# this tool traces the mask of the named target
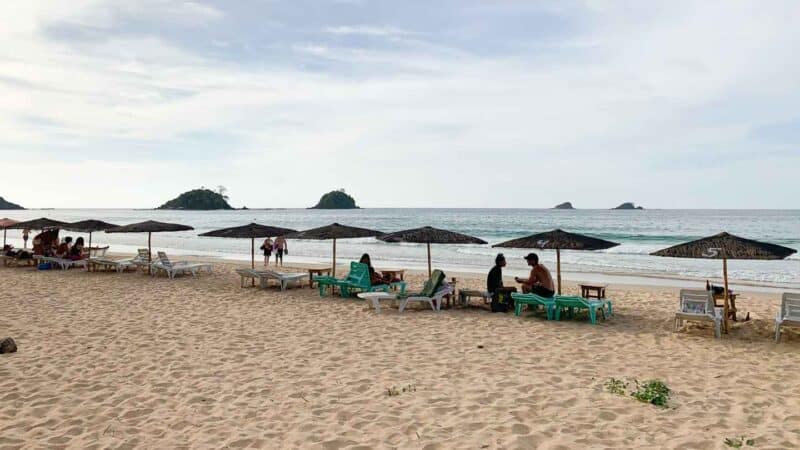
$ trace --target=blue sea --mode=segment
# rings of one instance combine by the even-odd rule
[[[427,225],[461,232],[483,238],[490,245],[432,245],[433,264],[444,269],[468,272],[485,272],[490,268],[497,251],[490,246],[509,239],[556,228],[590,235],[620,243],[618,247],[598,252],[562,251],[562,269],[566,280],[593,280],[600,276],[639,276],[662,279],[720,279],[721,261],[664,258],[648,256],[653,251],[683,242],[725,231],[745,237],[800,249],[800,210],[639,210],[635,211],[523,209],[384,209],[328,210],[284,209],[279,210],[183,211],[105,209],[58,209],[46,210],[5,211],[0,214],[20,221],[44,216],[63,221],[98,219],[119,224],[126,224],[150,219],[191,225],[196,231],[153,234],[153,247],[175,254],[207,256],[237,260],[250,260],[250,242],[246,240],[197,237],[198,233],[254,222],[302,230],[335,222],[385,231],[393,231]],[[364,252],[370,253],[375,266],[421,269],[427,266],[425,245],[409,244],[390,244],[370,239],[337,240],[337,255],[340,262],[356,259]],[[730,261],[729,277],[744,284],[800,288],[800,257],[796,254],[783,261]],[[288,262],[330,262],[331,242],[290,240]],[[94,233],[93,243],[110,244],[112,252],[125,253],[146,245],[146,235]],[[509,260],[508,274],[525,272],[524,250],[501,249]],[[543,262],[554,268],[556,254],[552,251],[538,251]],[[17,247],[23,244],[18,230],[8,230],[8,237]],[[61,232],[75,236],[79,233]]]

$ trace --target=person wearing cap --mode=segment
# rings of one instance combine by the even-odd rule
[[[515,280],[522,285],[522,293],[532,293],[544,297],[553,297],[555,293],[553,280],[549,270],[543,265],[539,263],[538,254],[531,253],[523,258],[527,261],[528,265],[532,267],[530,277],[526,279],[515,277]]]

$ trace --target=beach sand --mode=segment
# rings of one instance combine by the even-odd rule
[[[213,274],[171,280],[134,273],[90,273],[80,270],[39,272],[22,268],[0,268],[0,338],[12,335],[19,347],[18,353],[0,356],[0,448],[502,448],[726,448],[724,438],[743,436],[755,440],[757,448],[796,448],[800,446],[800,333],[788,332],[780,344],[773,343],[773,319],[780,301],[776,294],[743,294],[737,304],[754,319],[735,326],[730,334],[717,341],[710,326],[693,325],[675,334],[672,329],[678,289],[610,286],[607,296],[614,300],[616,316],[593,327],[585,319],[556,322],[530,315],[492,314],[478,308],[402,313],[385,307],[379,316],[362,301],[320,297],[308,288],[288,290],[241,288],[232,263],[217,263]],[[609,379],[662,379],[673,391],[668,408],[661,408],[607,392],[602,385]],[[483,277],[459,275],[459,287],[481,287]],[[422,274],[407,275],[413,290],[421,285]]]

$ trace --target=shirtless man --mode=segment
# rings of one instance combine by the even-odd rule
[[[553,297],[554,293],[554,285],[552,277],[548,269],[538,262],[538,256],[534,253],[530,253],[525,258],[529,266],[532,266],[530,277],[526,279],[515,277],[515,280],[522,285],[522,293],[532,293],[544,297]]]

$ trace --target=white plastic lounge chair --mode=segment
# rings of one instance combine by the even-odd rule
[[[715,336],[720,339],[721,333],[721,325],[723,312],[723,308],[716,308],[712,292],[704,290],[692,290],[682,289],[680,292],[680,301],[679,310],[675,315],[675,332],[681,327],[683,321],[690,321],[713,322],[715,327]]]
[[[105,269],[113,269],[119,273],[124,272],[126,269],[131,268],[136,266],[135,262],[136,258],[120,260],[114,260],[106,258],[100,257],[93,257],[88,259],[88,265],[91,267],[101,267]]]
[[[37,256],[33,257],[40,262],[44,262],[49,263],[56,266],[62,270],[66,270],[72,267],[86,267],[87,261],[85,260],[74,260],[57,257]]]
[[[266,279],[270,279],[278,281],[280,284],[281,291],[285,291],[289,283],[297,283],[298,285],[302,285],[303,281],[308,277],[308,273],[295,273],[281,272],[270,270],[264,270],[263,273]],[[266,280],[263,286],[261,287],[266,287]]]
[[[441,310],[441,306],[444,296],[453,293],[454,289],[453,285],[449,283],[444,283],[435,293],[432,297],[420,296],[411,296],[400,299],[399,311],[401,314],[410,302],[427,302],[435,312],[439,312]]]
[[[158,260],[152,263],[152,275],[155,276],[159,272],[163,272],[170,278],[174,278],[176,275],[186,273],[191,273],[195,278],[200,270],[205,270],[210,274],[212,270],[212,265],[208,263],[194,263],[185,261],[171,262],[164,252],[158,252]]]
[[[308,273],[291,273],[268,270],[242,269],[237,269],[236,272],[241,276],[241,285],[244,289],[246,279],[258,279],[260,288],[268,288],[268,280],[274,280],[279,282],[282,291],[285,291],[289,283],[297,283],[302,286],[303,281],[308,278]]]
[[[139,268],[145,269],[151,265],[151,256],[149,250],[145,248],[141,248],[136,251],[138,252],[137,256],[130,260],[132,264]]]
[[[776,343],[780,341],[782,327],[800,327],[800,293],[784,293],[782,297],[782,303],[775,320],[775,339]]]

